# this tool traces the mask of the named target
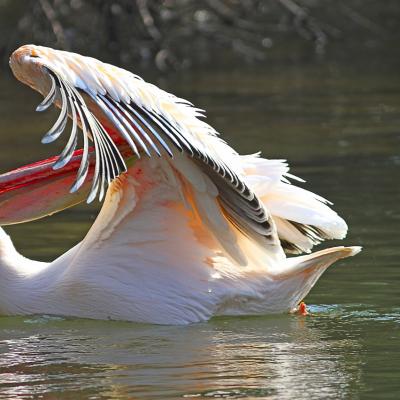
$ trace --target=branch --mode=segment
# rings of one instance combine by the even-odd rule
[[[38,0],[43,12],[50,23],[52,27],[53,32],[56,38],[59,45],[63,48],[68,50],[69,49],[64,32],[62,25],[56,16],[56,12],[55,11],[48,0]]]
[[[316,52],[320,54],[324,52],[324,49],[327,42],[327,35],[320,27],[316,20],[310,16],[308,12],[303,8],[298,5],[294,0],[279,0],[282,6],[288,10],[295,18],[295,25],[299,33],[307,37],[306,32],[302,26],[304,25],[308,28],[308,32],[313,36],[316,48]]]
[[[383,28],[379,26],[348,6],[342,3],[341,7],[342,9],[349,18],[359,25],[369,30],[374,33],[381,35],[385,35],[387,33]]]
[[[159,41],[161,38],[161,34],[159,30],[156,26],[153,18],[148,7],[147,0],[136,0],[137,6],[144,25],[148,33],[154,40]]]

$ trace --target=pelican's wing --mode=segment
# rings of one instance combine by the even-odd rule
[[[287,253],[298,254],[304,252],[310,252],[313,246],[326,239],[343,239],[347,232],[347,224],[336,212],[329,207],[331,203],[322,197],[316,194],[295,185],[290,180],[303,181],[289,173],[289,167],[285,160],[272,160],[264,159],[255,155],[248,156],[241,156],[243,166],[248,183],[264,204],[271,214],[276,226],[278,235],[282,246]]]
[[[61,54],[63,64],[45,64],[53,84],[48,95],[39,107],[39,111],[45,109],[58,97],[61,108],[60,116],[54,126],[43,138],[46,143],[55,140],[65,130],[67,115],[71,116],[73,123],[71,135],[56,167],[65,165],[71,152],[76,147],[76,125],[81,125],[84,142],[84,154],[73,190],[77,190],[84,181],[87,173],[88,157],[87,147],[89,140],[93,141],[96,155],[95,172],[89,201],[98,196],[103,197],[105,186],[126,169],[121,155],[107,131],[117,131],[129,144],[138,158],[143,154],[167,159],[196,190],[194,196],[197,209],[213,229],[218,241],[223,242],[224,231],[231,229],[225,218],[244,235],[264,247],[268,245],[280,247],[272,219],[262,203],[240,175],[240,165],[235,166],[235,152],[218,138],[214,129],[199,119],[201,112],[189,103],[145,82],[129,72],[95,60],[68,53],[52,51]],[[244,256],[239,252],[233,257],[245,264]],[[104,116],[108,122],[103,122]]]
[[[78,143],[78,133],[77,126],[80,125],[82,131],[83,143],[83,151],[81,163],[74,183],[71,188],[71,193],[76,192],[84,183],[89,170],[89,139],[94,143],[94,152],[96,160],[92,186],[88,198],[88,202],[91,202],[98,193],[101,200],[105,192],[105,186],[126,170],[126,165],[122,156],[111,138],[97,118],[88,108],[83,98],[77,88],[66,79],[62,78],[58,73],[47,67],[51,83],[51,88],[48,94],[39,106],[37,107],[37,111],[44,111],[59,97],[61,104],[61,111],[58,118],[53,126],[42,138],[42,143],[50,143],[54,141],[62,134],[66,127],[69,114],[72,120],[72,129],[67,144],[52,169],[58,169],[63,167],[70,161]]]
[[[131,132],[133,141],[140,143],[135,137],[142,135],[143,140],[147,139],[151,146],[157,148],[159,153],[164,149],[168,157],[173,158],[177,151],[188,156],[211,181],[217,189],[219,203],[226,213],[227,218],[241,230],[253,238],[270,243],[272,232],[271,223],[268,213],[254,193],[249,188],[241,177],[221,159],[213,154],[184,126],[173,120],[168,120],[166,116],[154,110],[148,110],[144,105],[140,106],[132,101],[128,104],[123,101],[116,101],[108,95],[97,95],[97,97],[92,97],[121,133],[125,131],[124,135]],[[187,165],[183,173],[188,173],[191,166]]]

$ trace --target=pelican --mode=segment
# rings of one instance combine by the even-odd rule
[[[359,253],[360,247],[335,247],[309,254],[313,246],[326,239],[343,239],[347,232],[347,225],[324,198],[291,183],[300,179],[290,174],[286,161],[261,158],[259,154],[240,155],[221,139],[216,131],[203,120],[204,112],[187,101],[164,91],[128,71],[85,56],[35,45],[24,45],[11,54],[10,66],[16,78],[44,96],[36,111],[44,111],[53,104],[61,110],[55,123],[42,139],[42,143],[50,143],[65,135],[65,147],[60,155],[19,168],[0,176],[0,226],[21,223],[49,215],[81,202],[103,201],[101,211],[83,240],[51,263],[30,260],[18,253],[8,235],[0,227],[0,315],[44,314],[99,319],[124,320],[161,324],[186,324],[204,321],[219,315],[250,315],[288,312],[295,309],[327,268],[335,261]]]

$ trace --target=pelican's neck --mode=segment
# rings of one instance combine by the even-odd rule
[[[31,260],[21,255],[15,248],[9,235],[0,227],[0,265],[2,270],[4,270],[4,277],[11,276],[11,277],[26,276],[41,270],[48,265],[48,263]],[[3,271],[0,271],[1,275]]]
[[[0,226],[0,314],[9,314],[18,313],[18,309],[27,301],[27,296],[34,296],[34,289],[31,278],[47,267],[48,263],[31,260],[21,255],[15,248],[10,238]]]

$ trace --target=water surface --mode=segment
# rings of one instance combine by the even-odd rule
[[[344,244],[364,246],[364,251],[357,257],[340,262],[326,272],[306,299],[313,315],[306,317],[284,315],[240,318],[216,318],[207,323],[184,327],[166,327],[117,322],[103,322],[42,316],[0,318],[0,398],[93,399],[248,398],[289,399],[400,399],[400,288],[399,260],[400,194],[399,190],[400,146],[400,82],[397,63],[374,59],[365,62],[348,59],[344,62],[283,63],[277,62],[265,67],[236,70],[193,71],[158,82],[166,88],[208,110],[208,119],[240,152],[249,153],[261,150],[266,157],[290,159],[293,173],[307,179],[306,187],[332,200],[335,208],[348,222],[350,230]],[[0,104],[0,167],[1,171],[54,154],[56,148],[40,145],[40,137],[51,125],[54,115],[37,115],[32,111],[41,98],[7,77],[1,79]],[[95,217],[97,206],[81,206],[41,221],[7,228],[19,250],[25,255],[43,260],[51,260],[81,239]]]

